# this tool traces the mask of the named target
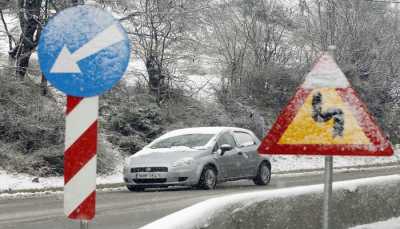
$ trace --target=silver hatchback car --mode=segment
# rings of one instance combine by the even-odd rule
[[[268,158],[257,153],[257,149],[260,142],[258,138],[250,131],[245,129],[229,127],[201,127],[199,128],[191,128],[176,130],[163,135],[126,160],[123,173],[125,182],[129,191],[141,191],[146,188],[157,187],[180,186],[189,186],[198,187],[204,189],[214,189],[217,183],[228,181],[243,179],[252,179],[256,185],[265,185],[269,183],[271,178],[271,164]]]

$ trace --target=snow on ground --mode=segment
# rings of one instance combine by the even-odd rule
[[[39,179],[39,183],[35,183],[31,181],[35,178],[35,177],[25,174],[11,174],[7,173],[4,171],[0,171],[0,192],[15,190],[30,189],[37,189],[61,187],[63,186],[63,178],[61,177],[51,177],[47,178]]]
[[[350,228],[351,229],[399,229],[400,227],[400,218],[393,218],[388,220],[365,225],[362,225]]]
[[[271,161],[272,167],[273,172],[278,172],[298,170],[307,170],[320,169],[324,168],[324,156],[295,156],[297,155],[285,156],[277,155],[275,156],[269,156]],[[351,167],[371,165],[382,164],[387,164],[396,163],[400,165],[400,150],[396,149],[394,155],[390,157],[357,157],[341,156],[337,156],[333,157],[334,163],[335,168],[347,167]]]
[[[210,102],[215,102],[215,89],[221,82],[221,78],[219,66],[218,62],[219,62],[218,58],[212,56],[204,55],[198,55],[192,60],[188,60],[178,63],[178,67],[183,71],[181,72],[187,72],[187,86],[186,88],[194,93],[193,95],[196,99],[200,100],[204,100]]]
[[[175,82],[175,85],[186,89],[193,94],[188,94],[199,100],[211,102],[215,101],[214,90],[215,87],[220,84],[221,80],[221,75],[220,75],[216,64],[217,60],[214,58],[204,55],[200,55],[192,62],[188,64],[188,60],[178,62],[177,71],[179,72],[178,75],[183,75],[186,81],[179,82]],[[144,83],[144,77],[147,77],[147,73],[146,69],[145,64],[139,56],[132,54],[130,63],[128,67],[127,74],[125,74],[124,79],[128,86],[133,86],[139,82]]]
[[[304,186],[288,188],[274,190],[256,191],[213,198],[199,203],[169,215],[143,227],[140,229],[156,229],[160,228],[167,229],[171,229],[200,228],[205,227],[210,219],[219,211],[232,204],[239,204],[242,206],[248,206],[252,204],[270,199],[298,196],[303,194],[318,193],[323,192],[323,184],[318,185]],[[400,180],[400,175],[392,175],[390,176],[385,176],[347,181],[337,182],[334,183],[333,188],[335,190],[343,189],[348,190],[354,190],[358,187],[370,184],[378,185],[382,185],[390,183]]]
[[[189,82],[193,88],[195,88],[194,94],[194,98],[201,100],[212,101],[210,102],[215,101],[214,90],[215,86],[219,84],[220,82],[220,76],[216,74],[212,74],[200,75],[194,74],[192,75],[188,75],[188,78]]]
[[[32,181],[37,177],[26,174],[12,174],[8,173],[3,170],[0,170],[0,193],[2,192],[22,190],[37,190],[53,188],[62,188],[64,184],[63,177],[54,177],[40,178],[38,183]],[[108,184],[116,184],[122,182],[122,173],[116,172],[115,174],[106,176],[101,176],[97,177],[97,185]]]
[[[25,190],[34,191],[46,189],[62,188],[64,184],[64,179],[62,176],[58,177],[36,177],[31,175],[18,173],[8,173],[0,168],[0,197],[3,197],[4,192],[12,192]],[[112,155],[117,164],[114,171],[111,175],[97,177],[97,185],[116,184],[123,182],[122,178],[123,162],[123,158],[120,153],[116,150],[109,148],[107,152]],[[39,179],[38,182],[34,182],[34,179]]]

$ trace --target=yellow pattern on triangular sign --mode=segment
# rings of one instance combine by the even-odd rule
[[[371,144],[371,143],[364,133],[350,109],[343,101],[334,88],[320,88],[318,89],[314,89],[306,99],[304,105],[299,110],[294,119],[280,139],[278,144],[323,144],[327,145],[338,144]],[[312,102],[313,96],[319,91],[322,95],[322,110],[323,112],[330,108],[337,108],[342,110],[344,114],[344,129],[343,136],[333,136],[333,129],[334,123],[333,119],[327,122],[316,122],[312,117]]]

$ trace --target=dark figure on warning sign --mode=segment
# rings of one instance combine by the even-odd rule
[[[329,108],[326,112],[322,112],[322,94],[318,91],[313,97],[312,101],[312,105],[313,109],[312,116],[313,120],[317,122],[327,122],[331,120],[333,118],[334,122],[333,131],[333,136],[334,138],[338,136],[343,137],[344,125],[344,114],[342,110],[337,108]]]

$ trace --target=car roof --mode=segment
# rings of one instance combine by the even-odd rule
[[[174,130],[169,132],[162,136],[165,137],[170,137],[188,134],[211,134],[215,135],[225,131],[241,131],[248,132],[250,131],[245,129],[233,127],[196,127],[192,128],[187,128]]]

